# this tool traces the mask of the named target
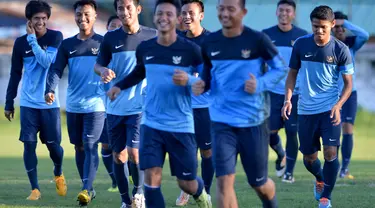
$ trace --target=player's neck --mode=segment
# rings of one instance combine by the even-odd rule
[[[314,41],[316,44],[317,45],[321,47],[324,46],[330,42],[331,37],[330,36],[327,38],[323,39],[319,39],[314,37]]]
[[[193,38],[197,37],[201,35],[204,29],[200,24],[198,27],[191,29],[193,30],[188,30],[186,36],[189,38]]]
[[[43,37],[47,32],[47,29],[46,29],[41,32],[35,32],[36,37],[39,38]]]
[[[95,34],[93,29],[85,31],[84,30],[80,30],[79,34],[78,34],[77,38],[81,40],[86,40],[93,36]]]
[[[159,30],[157,38],[157,43],[163,46],[166,46],[167,47],[173,44],[177,39],[177,33],[174,31],[167,33],[161,33]]]
[[[129,25],[125,25],[122,27],[125,33],[130,34],[134,34],[138,32],[140,28],[139,22],[137,21],[133,24]]]
[[[291,24],[280,24],[279,22],[278,27],[279,29],[284,32],[287,32],[293,29],[293,25]]]
[[[222,28],[222,32],[224,36],[229,38],[236,37],[241,35],[244,29],[244,27],[242,24],[240,27],[224,28]]]

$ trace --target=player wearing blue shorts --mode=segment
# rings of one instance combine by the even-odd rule
[[[197,177],[197,169],[196,144],[194,136],[194,121],[191,103],[191,84],[198,79],[192,75],[202,63],[199,46],[176,34],[176,24],[178,15],[180,11],[180,4],[178,0],[158,0],[156,4],[154,22],[158,30],[158,37],[147,41],[140,44],[136,51],[137,64],[133,72],[109,91],[108,95],[113,99],[118,99],[120,93],[129,88],[136,85],[147,77],[147,83],[146,94],[142,122],[140,152],[140,163],[142,170],[145,170],[145,187],[146,207],[159,208],[164,208],[165,204],[161,190],[162,170],[166,153],[169,154],[170,167],[172,176],[176,176],[180,188],[185,192],[193,196],[199,208],[208,208],[212,206],[204,189],[204,184],[201,178]]]
[[[341,12],[335,12],[335,18],[336,22],[335,26],[332,30],[335,37],[343,42],[348,46],[352,56],[352,59],[355,70],[353,76],[353,87],[351,95],[342,107],[341,118],[342,116],[342,132],[343,130],[342,139],[341,149],[342,159],[342,164],[339,176],[341,178],[355,179],[349,172],[349,167],[348,169],[353,148],[353,131],[357,110],[357,91],[355,83],[355,74],[356,70],[355,61],[355,55],[358,50],[364,45],[369,38],[369,33],[363,29],[349,21],[347,16]],[[339,89],[343,89],[343,81],[341,78],[339,81]],[[351,32],[354,36],[347,36],[346,33],[347,30]]]
[[[199,81],[193,86],[194,94],[209,90],[213,100],[209,108],[210,116],[212,121],[213,155],[214,166],[217,179],[217,207],[238,207],[234,187],[237,157],[239,153],[249,183],[255,190],[263,203],[263,207],[277,207],[277,203],[274,182],[268,178],[268,153],[269,137],[267,123],[269,112],[269,103],[267,103],[267,92],[286,76],[287,68],[276,48],[267,35],[244,26],[242,21],[247,12],[244,0],[220,0],[217,7],[219,20],[222,25],[222,29],[205,37],[202,46],[202,51],[204,63],[204,69],[202,75],[203,81]],[[270,70],[265,73],[262,66],[266,63],[270,66]]]
[[[335,25],[334,13],[330,7],[326,6],[318,6],[311,12],[310,17],[313,34],[304,36],[298,39],[294,44],[289,66],[290,68],[286,84],[286,88],[284,106],[282,110],[283,117],[287,120],[291,113],[292,107],[291,100],[296,81],[298,75],[299,90],[298,113],[298,130],[300,145],[300,150],[304,156],[304,164],[307,170],[315,176],[314,193],[316,200],[319,200],[319,208],[326,208],[331,207],[331,194],[335,184],[339,167],[339,162],[337,156],[337,150],[340,143],[341,120],[340,111],[343,105],[350,95],[352,90],[352,79],[353,69],[352,58],[348,47],[342,42],[331,36],[331,30]],[[322,138],[324,153],[323,151],[325,162],[322,170],[318,157],[318,152],[321,148],[320,138]],[[344,80],[344,88],[339,99],[340,92],[338,84],[341,74]]]
[[[202,159],[201,166],[201,175],[205,185],[205,189],[207,193],[210,194],[210,190],[214,174],[214,170],[212,162],[211,139],[211,124],[208,107],[210,103],[209,94],[207,93],[199,96],[192,95],[192,104],[194,119],[195,136],[198,148],[200,149],[200,154]],[[182,24],[187,30],[179,33],[181,36],[200,45],[205,37],[209,34],[209,31],[202,27],[201,22],[204,16],[204,4],[199,0],[187,0],[182,2]],[[176,202],[176,206],[183,206],[187,204],[190,196],[182,191]]]
[[[30,1],[26,6],[25,15],[28,20],[26,26],[27,34],[16,39],[14,46],[12,55],[11,72],[6,95],[6,100],[4,113],[6,118],[10,121],[14,118],[14,100],[17,95],[18,86],[22,76],[23,75],[20,99],[20,112],[21,130],[19,139],[23,142],[24,150],[23,157],[26,170],[32,190],[27,200],[37,200],[41,198],[40,188],[38,183],[37,170],[37,164],[38,162],[36,153],[37,139],[38,131],[41,142],[47,146],[52,160],[54,164],[54,173],[57,193],[62,196],[66,196],[67,188],[62,170],[63,157],[64,151],[60,144],[61,140],[60,107],[58,100],[51,105],[47,105],[44,100],[44,93],[46,78],[50,65],[55,57],[59,46],[63,38],[62,33],[58,31],[51,30],[46,28],[49,19],[51,15],[51,8],[49,4],[44,1]]]
[[[298,128],[297,123],[297,108],[293,108],[292,114],[289,120],[284,121],[280,113],[281,110],[284,104],[284,97],[286,76],[282,81],[278,83],[275,87],[270,89],[271,108],[270,121],[270,128],[271,132],[270,137],[270,147],[277,153],[276,168],[276,173],[277,177],[283,177],[283,182],[293,183],[294,181],[293,173],[298,153],[298,145],[297,132]],[[292,0],[280,0],[277,5],[277,9],[276,13],[278,20],[278,25],[266,29],[262,31],[267,34],[275,45],[283,58],[287,64],[289,62],[294,42],[297,38],[306,35],[306,31],[292,24],[293,20],[295,19],[296,9],[296,3]],[[286,156],[282,146],[282,142],[277,132],[284,127],[287,139],[286,146]],[[298,91],[297,89],[293,91],[292,103],[296,105],[298,101]],[[286,159],[286,166],[285,163],[285,157]]]
[[[141,92],[147,83],[144,81],[124,91],[113,101],[107,100],[106,110],[107,116],[107,124],[109,136],[109,142],[113,153],[115,165],[114,166],[114,171],[118,188],[122,199],[122,206],[126,207],[132,204],[137,207],[144,207],[143,182],[144,177],[143,172],[139,168],[138,150],[139,146],[139,136],[142,107],[143,104]],[[116,84],[125,77],[129,75],[136,65],[136,59],[135,52],[136,48],[141,42],[152,38],[156,36],[156,30],[139,25],[138,16],[142,9],[139,0],[114,0],[114,5],[118,16],[122,23],[122,28],[107,32],[101,45],[95,68],[95,72],[100,75],[104,83],[109,83],[111,87]],[[132,192],[133,201],[130,199],[129,194],[128,182],[125,175],[124,165],[128,160],[128,155],[131,162],[130,168],[134,183],[134,188]]]
[[[97,17],[96,10],[97,6],[95,0],[79,0],[74,4],[75,20],[79,30],[78,34],[64,40],[59,48],[56,58],[50,69],[47,79],[45,101],[50,105],[54,103],[55,95],[55,89],[63,74],[64,69],[68,64],[69,70],[69,74],[66,104],[67,125],[70,141],[75,147],[75,156],[77,168],[82,181],[82,189],[77,197],[80,205],[87,205],[95,196],[95,191],[93,191],[93,184],[99,163],[98,152],[98,145],[104,124],[105,114],[105,109],[103,97],[105,93],[100,82],[100,78],[96,76],[93,70],[103,37],[94,32],[93,27]]]

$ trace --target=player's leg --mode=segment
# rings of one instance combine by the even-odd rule
[[[108,190],[110,192],[118,192],[117,185],[114,174],[113,169],[114,162],[113,161],[112,150],[110,147],[108,139],[107,122],[105,119],[104,124],[104,125],[102,133],[100,137],[101,147],[101,154],[103,163],[107,171],[107,172],[110,177],[112,181],[112,185],[111,186]]]
[[[130,171],[132,175],[134,187],[132,192],[133,202],[137,208],[140,207],[144,207],[144,195],[143,191],[144,177],[144,171],[140,171],[139,160],[139,154],[140,132],[140,128],[141,114],[127,116],[126,126],[127,148],[129,157],[130,165]]]
[[[126,137],[127,131],[126,133],[125,116],[120,116],[107,114],[107,121],[110,146],[111,145],[114,162],[114,173],[121,198],[123,206],[131,206],[132,202],[129,196],[129,187],[125,172],[125,167],[128,160],[128,153],[126,147]]]
[[[56,190],[57,194],[61,196],[65,196],[67,192],[67,187],[64,175],[63,174],[62,168],[64,152],[63,148],[61,146],[61,131],[60,108],[54,108],[52,109],[46,109],[40,110],[42,116],[41,121],[40,138],[42,142],[46,144],[50,154],[50,158],[51,158],[54,164],[54,173],[56,186]]]
[[[172,176],[176,176],[180,189],[186,193],[192,195],[195,200],[199,208],[205,208],[212,207],[211,203],[205,190],[203,180],[199,177],[197,177],[197,166],[196,143],[195,139],[194,134],[190,133],[185,133],[163,132],[166,145],[166,149],[169,156],[171,172]]]
[[[78,199],[79,203],[84,205],[90,202],[95,197],[95,193],[93,189],[93,183],[95,179],[99,163],[98,148],[99,139],[103,129],[105,117],[105,112],[94,112],[92,113],[87,113],[83,114],[83,145],[85,153],[84,169],[83,174],[83,184],[82,191],[78,195]]]
[[[331,194],[334,188],[336,182],[337,176],[339,169],[339,162],[337,152],[340,143],[341,125],[335,126],[332,124],[332,120],[330,117],[330,112],[325,113],[321,115],[320,129],[323,141],[324,149],[324,157],[325,161],[323,169],[324,181],[324,190],[321,196],[320,203],[323,204],[330,203],[331,198]]]
[[[303,155],[303,161],[306,168],[311,174],[315,176],[316,181],[314,184],[314,195],[316,200],[319,200],[323,191],[324,187],[323,173],[320,160],[318,158],[318,152],[320,149],[321,144],[320,143],[320,135],[318,127],[319,127],[319,114],[317,115],[298,115],[298,135],[300,144],[299,148]]]
[[[146,207],[159,208],[164,208],[165,204],[163,196],[161,191],[162,169],[164,163],[166,150],[162,132],[142,124],[141,129],[141,137],[139,153],[140,167],[145,173],[144,180],[144,185],[145,199]]]
[[[355,90],[343,106],[342,109],[342,125],[343,135],[341,148],[342,160],[342,165],[340,173],[340,177],[343,178],[354,179],[354,177],[349,173],[349,169],[348,166],[349,166],[353,148],[353,131],[357,110],[357,93]]]
[[[274,150],[277,155],[277,158],[275,162],[276,176],[278,177],[282,177],[285,171],[286,163],[286,161],[285,152],[283,148],[281,139],[279,135],[278,134],[279,130],[284,127],[284,122],[282,116],[281,118],[281,113],[280,113],[284,103],[284,96],[280,95],[270,92],[271,106],[271,112],[269,120],[271,133],[270,134],[269,138],[269,143],[270,147]]]
[[[257,194],[261,200],[264,208],[276,208],[278,205],[276,197],[276,190],[274,182],[268,177],[268,141],[269,135],[267,122],[258,126],[245,128],[238,128],[236,132],[239,144],[239,150],[243,167],[247,176],[248,182],[251,187],[253,187]]]
[[[39,130],[40,124],[40,116],[39,111],[40,110],[26,107],[20,107],[20,115],[21,129],[20,136],[19,140],[23,142],[24,149],[23,156],[24,163],[25,167],[31,186],[31,193],[27,199],[30,200],[36,200],[40,199],[41,195],[37,175],[37,164],[38,162],[36,153],[37,141],[37,134]]]
[[[237,147],[237,138],[232,128],[228,125],[221,123],[212,122],[212,138],[213,162],[215,170],[217,181],[217,191],[216,195],[217,205],[218,208],[224,208],[229,207],[234,208],[238,207],[237,199],[234,188],[235,176],[235,171],[236,167],[238,150]]]
[[[285,121],[285,130],[287,139],[286,146],[286,168],[284,176],[282,181],[285,182],[289,183],[293,183],[294,179],[293,174],[298,154],[298,140],[297,136],[298,132],[298,118],[297,111],[298,95],[294,95],[292,98],[292,106],[294,106],[288,120]]]

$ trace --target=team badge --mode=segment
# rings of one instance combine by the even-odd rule
[[[242,57],[246,59],[250,57],[251,53],[251,50],[246,49],[242,49],[244,50],[241,50],[241,53]]]
[[[48,46],[46,45],[44,45],[43,48],[45,50],[47,50]]]
[[[334,59],[333,56],[327,56],[326,60],[328,63],[332,63]]]
[[[295,40],[291,40],[291,46],[294,46]]]
[[[181,63],[181,61],[182,57],[180,56],[173,56],[172,59],[173,63],[176,64],[176,65]]]
[[[99,48],[91,48],[92,54],[97,55],[98,54]]]

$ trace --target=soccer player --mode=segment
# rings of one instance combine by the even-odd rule
[[[280,113],[284,103],[284,97],[286,76],[282,81],[278,83],[275,87],[270,89],[271,106],[270,121],[270,128],[271,132],[270,137],[270,147],[277,153],[276,168],[276,173],[277,177],[283,177],[282,181],[292,183],[294,182],[293,173],[298,153],[297,124],[297,108],[293,108],[293,110],[289,120],[284,121]],[[278,24],[262,31],[269,36],[283,58],[288,63],[289,62],[294,42],[297,38],[308,34],[306,31],[292,24],[292,23],[295,18],[296,5],[293,0],[280,0],[277,5],[276,15],[278,19]],[[286,157],[278,131],[284,127],[287,139],[286,148]],[[292,103],[296,106],[298,102],[297,90],[294,90],[292,98]],[[285,157],[286,159],[286,167],[285,164]]]
[[[351,95],[342,107],[342,113],[341,111],[343,137],[341,146],[342,162],[341,170],[339,176],[341,178],[355,179],[349,172],[348,168],[353,148],[353,131],[354,125],[357,109],[357,95],[355,83],[355,72],[353,75],[353,86]],[[332,30],[335,37],[343,42],[348,46],[352,56],[353,64],[355,68],[355,55],[358,50],[364,45],[369,38],[369,34],[365,30],[354,24],[349,21],[347,15],[343,14],[344,13],[338,11],[334,13],[336,22],[335,26]],[[339,89],[341,90],[343,87],[343,79],[339,79]],[[351,32],[354,36],[346,36],[346,32],[347,30]]]
[[[210,194],[210,190],[214,174],[214,170],[212,162],[211,139],[211,126],[208,108],[210,101],[207,94],[199,96],[192,96],[192,104],[194,119],[195,139],[196,137],[197,146],[200,150],[200,154],[202,159],[201,166],[201,173],[205,186],[206,193]],[[202,43],[204,37],[208,35],[209,31],[202,27],[201,22],[204,17],[204,4],[199,0],[186,0],[182,2],[182,24],[187,30],[180,33],[181,36],[185,37],[199,45]],[[182,191],[176,202],[176,206],[184,206],[188,203],[189,195]],[[209,200],[211,199],[209,194]]]
[[[41,194],[37,174],[37,157],[36,153],[37,139],[38,131],[41,142],[47,146],[52,160],[54,164],[54,173],[57,193],[61,196],[66,196],[67,188],[62,170],[63,156],[64,151],[60,144],[61,140],[60,105],[58,101],[51,105],[47,105],[44,101],[45,80],[51,63],[55,57],[59,46],[63,38],[62,33],[58,31],[47,29],[47,24],[51,14],[51,8],[49,4],[41,0],[39,1],[29,1],[25,9],[25,15],[27,19],[26,29],[27,34],[16,39],[13,50],[11,68],[10,79],[8,84],[4,114],[6,118],[10,121],[14,118],[14,100],[17,95],[18,86],[23,74],[20,102],[20,112],[21,130],[19,140],[23,142],[24,150],[23,157],[26,170],[31,186],[31,193],[27,199],[30,200],[37,200],[41,198]]]
[[[55,100],[55,89],[63,74],[64,69],[68,64],[69,70],[69,76],[66,107],[67,125],[70,141],[75,147],[76,156],[75,154],[77,168],[83,184],[82,190],[77,196],[80,205],[87,205],[95,196],[95,191],[93,191],[93,182],[95,178],[99,162],[98,153],[98,145],[100,136],[103,128],[105,116],[105,108],[103,98],[104,92],[100,82],[100,78],[93,73],[93,68],[96,62],[96,58],[99,51],[99,47],[104,37],[95,33],[93,27],[97,17],[96,10],[97,6],[95,0],[78,0],[73,6],[75,14],[75,21],[79,29],[79,33],[72,37],[65,39],[59,48],[55,61],[51,66],[47,79],[45,98],[47,104],[52,105]]]
[[[315,176],[314,193],[316,200],[319,200],[319,208],[326,208],[331,207],[331,193],[335,184],[339,168],[339,164],[337,156],[337,150],[340,143],[340,138],[341,122],[340,111],[343,105],[350,95],[352,88],[352,80],[353,68],[352,59],[348,47],[342,42],[331,36],[331,31],[335,24],[335,19],[334,14],[331,8],[327,6],[318,6],[311,12],[310,17],[313,34],[301,37],[294,44],[289,66],[290,68],[286,83],[286,88],[284,106],[282,110],[282,115],[286,120],[290,116],[292,108],[291,100],[297,77],[300,89],[299,93],[298,112],[298,130],[300,145],[300,150],[304,156],[304,164],[307,170]],[[321,148],[320,137],[322,137],[325,163],[322,171],[320,161],[318,158],[318,152]],[[344,80],[344,88],[340,97],[338,83],[341,73]]]
[[[139,144],[139,134],[142,106],[143,105],[141,92],[147,82],[143,82],[123,92],[113,101],[107,101],[106,111],[107,115],[107,123],[109,135],[109,141],[113,152],[115,164],[114,169],[116,179],[118,187],[122,200],[122,207],[127,207],[134,203],[136,207],[144,207],[143,182],[144,178],[143,173],[139,168],[138,150]],[[122,28],[108,32],[105,36],[100,48],[100,52],[97,59],[97,63],[95,67],[95,72],[100,75],[104,83],[108,83],[112,86],[125,77],[133,70],[136,64],[135,49],[142,41],[150,39],[156,36],[156,30],[139,25],[138,16],[142,9],[139,0],[114,0],[114,5],[118,16],[122,23]],[[131,162],[130,169],[134,184],[134,188],[132,192],[133,202],[130,198],[128,192],[128,182],[125,177],[124,166],[128,160],[128,155]]]
[[[114,15],[110,17],[107,22],[107,30],[110,31],[120,28],[122,26],[122,22],[121,21],[118,17],[117,15]]]
[[[180,11],[180,4],[178,0],[157,0],[154,18],[154,23],[158,30],[158,37],[147,41],[140,44],[136,50],[137,64],[133,72],[117,84],[107,94],[112,99],[117,99],[122,91],[136,85],[146,78],[148,84],[146,90],[145,104],[142,121],[140,156],[141,167],[145,172],[145,187],[146,207],[159,208],[164,208],[165,204],[161,190],[162,170],[166,152],[169,155],[171,174],[176,177],[180,188],[185,192],[193,196],[199,208],[207,208],[212,207],[202,181],[197,175],[196,143],[194,136],[194,123],[191,105],[191,84],[198,79],[192,75],[202,63],[200,51],[198,46],[176,34],[176,26],[178,15]]]
[[[274,182],[268,178],[268,151],[269,139],[267,121],[269,107],[266,101],[266,93],[286,76],[287,68],[277,50],[267,35],[244,26],[242,22],[247,12],[245,0],[219,0],[217,6],[218,16],[222,29],[205,37],[202,46],[202,51],[204,63],[204,69],[202,75],[203,80],[199,81],[193,85],[193,90],[196,95],[211,88],[210,95],[214,99],[209,109],[212,124],[213,152],[213,158],[217,181],[217,204],[218,208],[231,207],[238,207],[234,186],[237,155],[240,154],[243,166],[249,183],[255,190],[263,203],[263,207],[277,207],[277,203]],[[270,65],[270,70],[263,72],[263,63]]]

